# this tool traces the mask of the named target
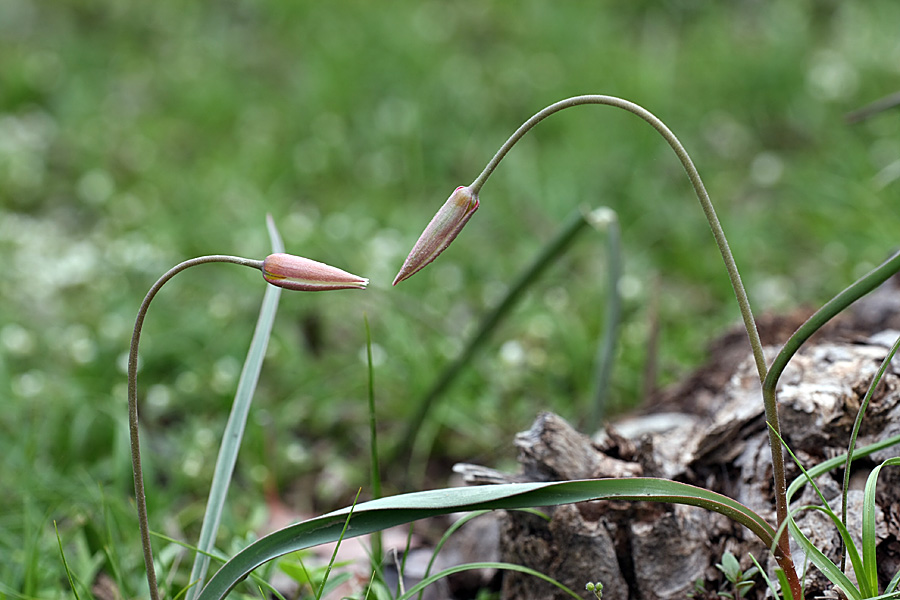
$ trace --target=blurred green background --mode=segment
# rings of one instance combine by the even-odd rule
[[[365,2],[1,0],[0,5],[0,285],[0,482],[0,598],[68,596],[52,521],[80,578],[111,569],[117,555],[126,598],[141,593],[141,562],[131,495],[124,366],[135,313],[148,287],[169,267],[195,255],[223,253],[262,258],[268,249],[264,215],[272,213],[290,251],[372,278],[369,291],[284,295],[219,540],[224,548],[240,547],[265,519],[265,498],[279,497],[295,511],[322,511],[347,502],[368,483],[364,313],[372,324],[381,445],[392,447],[413,407],[486,310],[578,204],[612,206],[623,226],[625,313],[611,399],[613,411],[640,403],[652,294],[658,295],[660,383],[671,382],[703,360],[705,344],[739,318],[728,280],[690,186],[672,152],[651,128],[631,115],[605,107],[579,107],[550,118],[516,146],[481,193],[482,207],[452,247],[433,266],[394,289],[390,282],[421,230],[455,186],[469,184],[512,131],[540,108],[568,96],[592,92],[622,96],[652,110],[681,138],[705,179],[757,313],[822,303],[896,248],[900,226],[900,112],[888,112],[854,126],[843,121],[845,113],[900,88],[900,3],[793,0],[466,3],[438,1]],[[532,290],[429,418],[415,462],[383,465],[390,488],[396,491],[408,469],[441,486],[455,460],[503,464],[512,460],[511,437],[546,408],[577,422],[586,413],[596,341],[604,326],[605,240],[587,235]],[[194,543],[218,445],[265,285],[257,273],[211,264],[177,277],[155,301],[145,326],[140,375],[152,528]]]

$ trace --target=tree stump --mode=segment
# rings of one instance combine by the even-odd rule
[[[775,518],[770,454],[759,380],[742,335],[731,345],[725,337],[709,366],[662,395],[641,414],[614,421],[592,439],[578,432],[561,417],[542,412],[531,428],[515,437],[520,473],[511,476],[473,465],[456,465],[468,483],[487,483],[643,476],[668,478],[713,490],[742,502],[774,524]],[[687,506],[642,502],[599,501],[547,508],[550,522],[528,513],[508,512],[500,520],[500,560],[526,565],[556,579],[589,599],[594,596],[583,588],[587,582],[602,581],[604,598],[616,600],[683,600],[692,592],[694,598],[716,598],[719,591],[735,593],[716,566],[726,550],[738,558],[744,570],[751,566],[750,553],[771,573],[775,562],[754,535],[722,515]],[[844,452],[861,402],[877,369],[900,332],[900,301],[895,291],[890,310],[880,309],[878,317],[865,317],[867,306],[834,324],[810,341],[792,360],[781,379],[778,394],[782,436],[806,468]],[[900,470],[888,468],[879,477],[877,547],[881,590],[900,567]],[[857,447],[900,433],[900,358],[889,367],[866,412]],[[503,574],[502,598],[519,600],[568,598],[558,588],[520,572]],[[859,538],[863,484],[870,470],[887,457],[900,455],[900,447],[893,447],[854,463],[849,504],[849,529]],[[796,519],[803,532],[834,561],[839,561],[839,536],[827,517],[818,511],[803,511]],[[842,468],[818,479],[819,486],[834,510],[840,514]],[[838,597],[827,580],[811,565],[805,580],[806,598]],[[760,576],[745,598],[760,599],[769,595]],[[809,485],[792,506],[819,503]],[[804,553],[794,545],[792,550],[799,570],[804,566]],[[788,482],[802,474],[788,458]],[[766,352],[770,360],[778,349],[772,345]],[[774,330],[792,331],[795,323]]]

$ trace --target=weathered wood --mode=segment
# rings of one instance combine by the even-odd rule
[[[468,465],[456,466],[468,482],[539,481],[600,477],[660,476],[701,486],[734,497],[773,522],[774,518],[770,457],[759,383],[747,350],[740,364],[718,363],[717,371],[699,375],[654,405],[654,411],[615,422],[591,440],[554,414],[541,413],[530,430],[515,436],[521,470],[515,476]],[[775,565],[761,544],[749,533],[722,516],[693,507],[604,501],[548,509],[551,522],[523,513],[507,513],[501,523],[501,559],[530,566],[591,597],[583,588],[587,581],[603,581],[605,598],[629,600],[683,600],[699,578],[712,599],[717,591],[734,592],[715,567],[727,548],[748,568],[750,552],[769,570]],[[785,441],[808,467],[845,451],[854,419],[874,373],[900,331],[888,330],[869,336],[859,323],[832,326],[829,336],[820,336],[793,359],[779,384],[779,408]],[[885,469],[879,487],[878,553],[882,588],[900,566],[900,469]],[[893,362],[870,403],[857,445],[864,445],[900,433],[900,361]],[[557,589],[524,575],[509,573],[503,579],[503,598],[520,600],[566,598]],[[839,538],[822,513],[806,510],[797,519],[802,529],[834,560],[838,560]],[[850,529],[858,532],[863,482],[873,465],[900,452],[896,447],[859,462],[854,468]],[[840,513],[840,471],[820,478],[821,489],[835,510]],[[829,583],[818,572],[807,576],[807,598],[832,596]],[[794,506],[818,502],[811,490],[805,490]],[[766,591],[760,581],[746,597],[764,599]],[[802,567],[804,554],[795,548],[795,561]],[[788,478],[799,476],[799,470],[790,463]],[[871,319],[870,327],[884,324],[886,319]]]

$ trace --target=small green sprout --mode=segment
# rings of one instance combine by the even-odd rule
[[[719,591],[717,595],[734,600],[744,597],[754,585],[752,578],[759,571],[755,566],[750,568],[746,572],[742,570],[737,559],[730,551],[726,550],[722,556],[722,562],[715,565],[724,574],[726,578],[734,587],[734,593]]]

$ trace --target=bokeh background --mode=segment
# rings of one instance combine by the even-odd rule
[[[123,0],[3,0],[0,5],[0,300],[0,598],[68,596],[53,522],[77,576],[88,581],[118,555],[122,593],[130,598],[142,591],[128,449],[124,366],[135,313],[148,287],[168,268],[190,256],[223,253],[262,258],[268,250],[264,215],[272,213],[290,251],[372,278],[369,291],[284,295],[219,540],[224,551],[241,546],[259,530],[275,498],[298,512],[318,512],[348,503],[361,485],[368,494],[365,314],[371,322],[380,444],[392,447],[417,402],[487,310],[578,204],[613,207],[622,222],[625,308],[608,412],[625,411],[641,402],[651,323],[660,322],[657,381],[672,382],[702,361],[707,342],[739,319],[728,280],[690,186],[672,152],[650,127],[623,111],[593,106],[568,110],[544,122],[515,148],[481,192],[482,207],[450,249],[435,264],[395,289],[389,283],[424,226],[454,187],[470,183],[509,134],[538,109],[567,96],[593,92],[622,96],[655,112],[683,140],[707,184],[758,314],[823,303],[897,247],[900,228],[900,110],[888,111],[856,125],[845,122],[844,114],[900,89],[900,3],[790,0],[574,2],[314,1],[128,2]],[[444,483],[456,459],[504,466],[514,458],[510,439],[545,408],[578,422],[588,410],[596,341],[604,328],[605,239],[587,234],[536,285],[430,415],[413,458],[383,465],[389,490]],[[265,285],[251,270],[209,264],[174,279],[154,303],[144,331],[140,374],[152,528],[194,542],[220,438]]]

